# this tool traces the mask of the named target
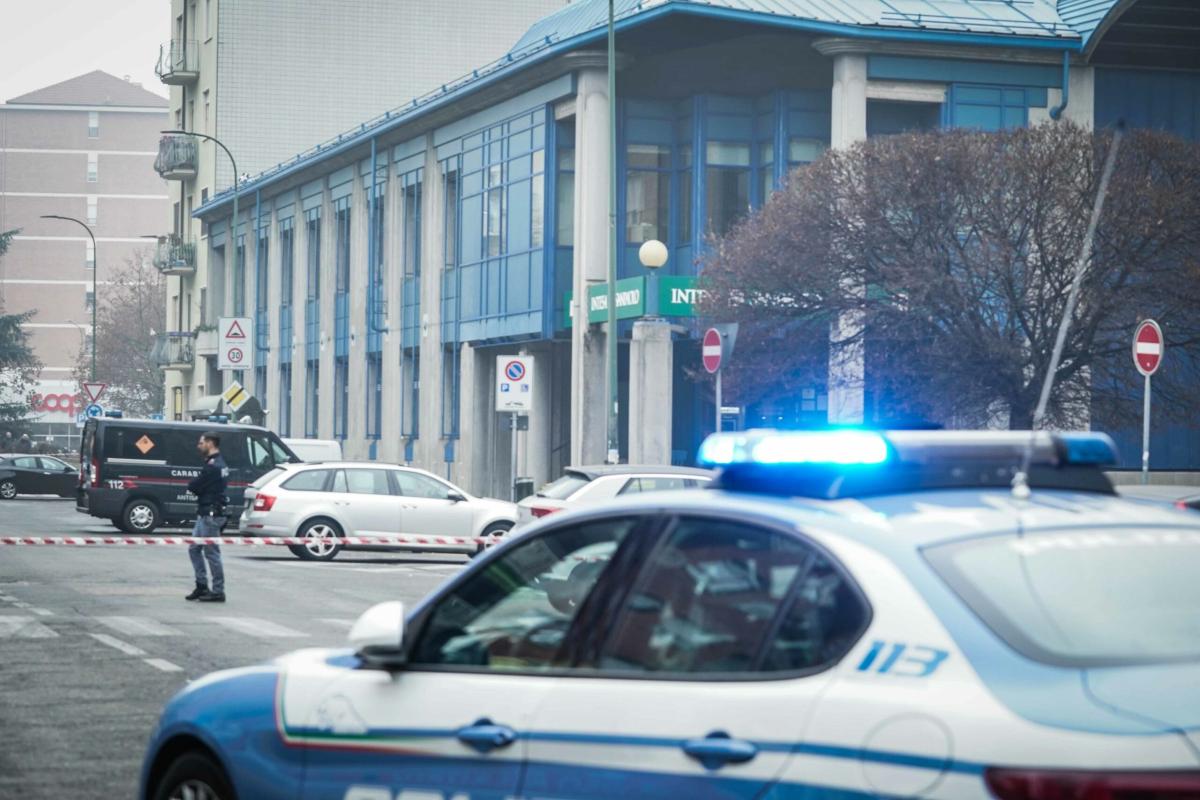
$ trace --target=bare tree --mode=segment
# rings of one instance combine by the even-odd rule
[[[30,409],[28,400],[41,365],[30,345],[28,331],[22,326],[36,315],[35,309],[16,314],[5,314],[0,306],[0,427],[10,431],[21,431]],[[5,254],[13,237],[19,231],[0,232],[0,257]]]
[[[860,316],[870,399],[876,418],[914,417],[959,426],[976,426],[1004,416],[1013,428],[1029,427],[1049,361],[1110,137],[1061,122],[997,133],[958,130],[877,138],[834,152],[796,171],[765,207],[713,246],[703,270],[707,315],[744,324],[731,383],[743,402],[789,393],[791,375],[824,384],[829,323],[843,313]],[[1130,360],[1130,340],[1136,320],[1151,316],[1162,322],[1175,367],[1155,387],[1182,415],[1200,409],[1194,354],[1200,340],[1200,146],[1163,134],[1137,131],[1123,145],[1047,413],[1052,424],[1071,424],[1090,411],[1120,423],[1132,418],[1140,388]],[[811,346],[781,346],[780,332],[801,332]]]
[[[127,260],[125,265],[104,288],[100,294],[96,328],[97,380],[109,383],[105,403],[132,416],[142,416],[162,411],[164,404],[164,380],[156,355],[156,333],[161,333],[165,326],[166,292],[165,277],[147,260],[136,256]],[[75,377],[81,382],[89,379],[91,361],[90,347],[83,347],[77,360]]]

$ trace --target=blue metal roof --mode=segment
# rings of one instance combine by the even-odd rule
[[[828,35],[914,41],[1078,50],[1081,46],[1081,35],[1064,22],[1057,5],[1083,6],[1102,2],[1112,5],[1126,0],[1013,0],[615,0],[617,30],[623,31],[673,12],[721,20],[757,23]],[[367,142],[371,138],[401,126],[523,69],[568,51],[603,41],[607,20],[607,0],[579,0],[535,23],[506,55],[497,60],[267,170],[240,187],[240,193],[256,190],[295,172]],[[227,189],[193,212],[196,217],[207,215],[232,200],[232,190]]]
[[[1089,48],[1108,24],[1132,4],[1135,0],[1058,0],[1057,11],[1062,20],[1081,36],[1085,49]]]

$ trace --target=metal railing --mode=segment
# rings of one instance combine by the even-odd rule
[[[195,271],[195,245],[193,241],[184,239],[177,235],[169,235],[158,240],[153,261],[155,267],[164,274],[169,275],[189,274]]]
[[[198,149],[196,141],[190,136],[167,135],[161,138],[159,144],[159,151],[155,161],[154,168],[164,178],[190,177],[195,175],[198,158]]]
[[[194,349],[193,344],[194,334],[190,332],[169,332],[157,335],[152,352],[152,356],[156,364],[161,368],[191,368],[194,358]]]
[[[199,70],[199,48],[197,40],[173,40],[160,46],[160,51],[155,70],[161,82],[174,85],[191,82],[198,78]]]

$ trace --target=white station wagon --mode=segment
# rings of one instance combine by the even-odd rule
[[[369,462],[328,462],[280,467],[262,476],[247,489],[245,508],[238,525],[243,536],[293,536],[305,539],[308,543],[288,547],[297,556],[306,560],[333,560],[342,549],[355,549],[338,543],[343,537],[386,537],[400,534],[468,538],[504,534],[516,521],[516,505],[506,501],[476,497],[429,472],[413,468]],[[461,544],[415,544],[401,548],[474,554],[482,549],[476,542]]]

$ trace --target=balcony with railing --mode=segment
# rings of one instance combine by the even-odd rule
[[[156,336],[155,342],[152,353],[154,359],[159,368],[163,370],[189,370],[193,369],[194,353],[194,334],[190,332],[168,332]]]
[[[155,71],[162,82],[169,85],[183,85],[194,83],[199,78],[199,48],[197,40],[173,40],[160,46],[160,52]]]
[[[173,276],[192,276],[195,272],[195,243],[176,235],[169,235],[158,239],[153,262],[155,267],[164,275]]]
[[[197,172],[198,150],[194,137],[179,135],[167,135],[160,138],[158,155],[153,168],[166,180],[182,180],[194,178]]]

